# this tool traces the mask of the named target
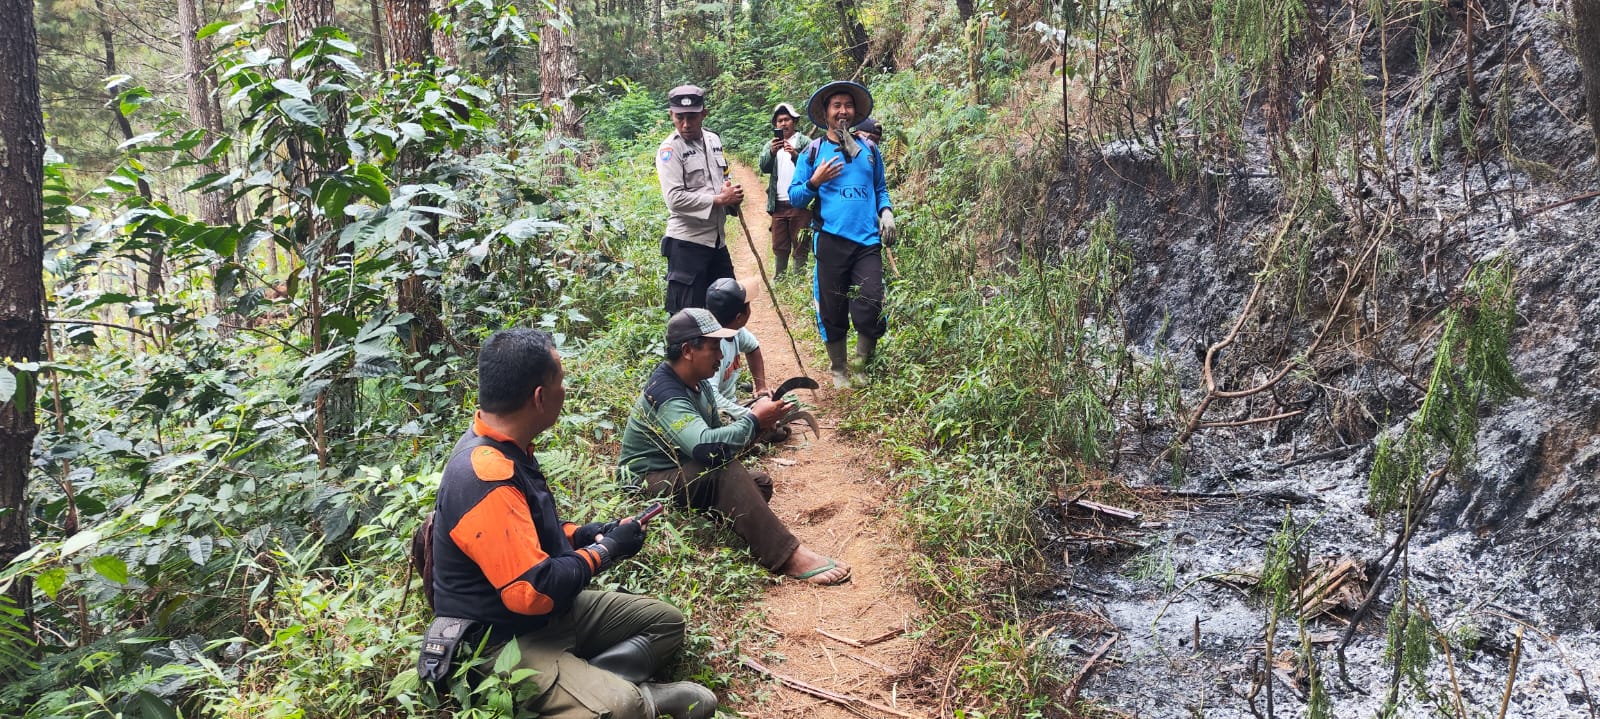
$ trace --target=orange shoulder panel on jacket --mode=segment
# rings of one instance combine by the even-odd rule
[[[477,477],[484,481],[502,481],[510,479],[514,475],[515,465],[513,461],[505,456],[503,452],[495,447],[481,446],[472,451],[471,458],[471,463]]]
[[[493,489],[460,519],[448,534],[458,548],[476,563],[493,586],[503,588],[549,557],[540,545],[536,528],[526,498],[512,486],[504,485]]]

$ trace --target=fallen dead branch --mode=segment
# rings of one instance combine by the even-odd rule
[[[1086,510],[1094,513],[1108,516],[1125,521],[1132,522],[1138,521],[1142,517],[1142,513],[1123,508],[1082,499],[1075,499],[1070,502],[1070,506]]]
[[[1301,598],[1297,608],[1298,616],[1309,619],[1330,613],[1338,608],[1355,609],[1363,600],[1366,578],[1364,565],[1356,559],[1346,557],[1338,559],[1322,558],[1308,568],[1295,595]],[[1230,572],[1209,577],[1204,580],[1240,589],[1257,585],[1260,579],[1258,574],[1247,572]]]
[[[912,714],[862,698],[829,690],[774,672],[756,660],[748,657],[741,657],[741,664],[751,670],[775,680],[794,690],[838,704],[852,711],[859,712],[865,708],[905,719],[925,719],[918,715]]]
[[[1148,548],[1144,544],[1120,537],[1112,535],[1081,533],[1073,532],[1062,538],[1067,541],[1102,541],[1120,544],[1136,548],[1142,550]]]
[[[1101,645],[1079,670],[1069,685],[1066,695],[1066,705],[1069,709],[1077,703],[1083,683],[1092,672],[1096,665],[1114,643],[1120,639],[1120,633],[1115,633]]]
[[[862,645],[870,646],[899,637],[905,633],[905,628],[898,628],[882,634],[868,639],[861,640]]]
[[[837,634],[818,627],[813,630],[823,636],[838,642],[857,648],[865,648],[867,645],[860,641]]]
[[[1351,558],[1345,558],[1337,562],[1323,561],[1310,570],[1310,575],[1302,585],[1301,600],[1299,608],[1300,617],[1310,618],[1328,613],[1339,607],[1354,608],[1364,596],[1362,591],[1366,577],[1361,563]]]
[[[1184,446],[1195,433],[1204,428],[1243,426],[1286,419],[1304,413],[1303,409],[1229,422],[1205,421],[1206,412],[1216,401],[1241,399],[1263,393],[1275,387],[1297,367],[1302,360],[1284,360],[1273,374],[1252,387],[1236,390],[1221,390],[1216,377],[1215,366],[1218,355],[1236,341],[1266,288],[1265,273],[1257,277],[1245,302],[1227,334],[1207,347],[1202,363],[1202,376],[1205,393],[1189,415],[1185,426],[1173,441],[1173,448]],[[1349,269],[1339,293],[1322,324],[1305,350],[1297,355],[1307,363],[1315,356],[1338,319],[1356,281],[1358,272]],[[1296,207],[1290,211],[1272,243],[1273,248],[1278,247],[1295,224],[1300,210]],[[1374,238],[1362,252],[1354,266],[1363,267],[1376,251],[1386,232],[1376,232]],[[1384,224],[1387,228],[1395,220],[1392,213],[1384,217]],[[1163,459],[1169,457],[1173,449],[1162,454]]]

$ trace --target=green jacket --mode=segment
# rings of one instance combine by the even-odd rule
[[[777,210],[777,190],[776,159],[772,151],[770,143],[764,145],[759,156],[759,170],[769,176],[767,191],[768,202],[766,211],[770,214]],[[797,131],[795,135],[797,152],[804,152],[811,140],[806,136]]]
[[[724,425],[718,415],[716,401],[717,391],[708,380],[703,380],[694,388],[688,387],[677,376],[668,362],[661,362],[653,372],[637,400],[624,429],[618,465],[628,474],[638,476],[656,471],[681,468],[692,461],[712,470],[735,459],[739,451],[754,438],[759,428],[753,415],[747,414]]]

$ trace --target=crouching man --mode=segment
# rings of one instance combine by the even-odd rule
[[[668,321],[665,340],[667,360],[656,367],[635,404],[625,427],[619,459],[623,474],[634,479],[647,495],[671,497],[678,505],[713,512],[727,521],[763,567],[793,579],[826,586],[848,581],[851,569],[844,563],[824,556],[803,545],[768,506],[774,488],[769,476],[745,468],[737,456],[763,430],[771,431],[792,405],[766,397],[758,398],[748,411],[724,425],[718,414],[715,387],[708,381],[717,373],[722,357],[722,341],[737,332],[722,327],[708,309],[692,308],[675,313]]]
[[[558,520],[554,499],[531,449],[535,437],[555,424],[564,403],[563,369],[550,335],[530,328],[495,332],[479,353],[479,410],[472,425],[457,443],[441,478],[431,530],[431,584],[427,590],[437,618],[429,634],[430,644],[450,617],[476,621],[476,631],[456,631],[471,640],[486,631],[490,648],[515,640],[521,653],[520,666],[538,672],[530,679],[539,689],[529,708],[548,718],[605,717],[651,719],[665,714],[677,719],[702,719],[713,715],[718,699],[709,689],[690,682],[653,683],[649,680],[683,644],[684,616],[669,604],[643,596],[585,589],[593,577],[641,550],[645,527],[627,517],[620,522],[577,524]],[[427,670],[429,646],[425,645],[422,667]]]

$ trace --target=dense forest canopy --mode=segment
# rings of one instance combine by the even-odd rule
[[[1593,0],[1530,7],[1492,0],[1077,2],[826,0],[691,2],[672,0],[245,0],[4,0],[0,14],[0,455],[0,715],[38,717],[502,715],[520,687],[490,682],[439,697],[416,681],[416,639],[428,616],[408,573],[407,540],[432,502],[441,462],[475,404],[475,350],[492,330],[527,325],[552,331],[568,364],[568,408],[539,456],[566,507],[580,515],[617,514],[626,501],[611,470],[622,419],[661,351],[659,235],[666,216],[650,160],[668,130],[665,90],[688,81],[708,88],[711,126],[747,165],[770,137],[770,110],[836,77],[872,86],[904,237],[890,303],[896,321],[880,382],[856,395],[840,429],[883,446],[899,496],[898,523],[919,549],[906,570],[928,613],[918,631],[936,667],[918,686],[942,709],[971,716],[1070,716],[1082,711],[1082,646],[1051,647],[1049,633],[1106,619],[1049,605],[1075,501],[1139,502],[1186,477],[1230,478],[1225,461],[1281,450],[1343,460],[1361,488],[1372,588],[1350,624],[1381,612],[1390,638],[1376,686],[1386,711],[1470,714],[1439,676],[1470,644],[1411,572],[1409,545],[1441,513],[1473,514],[1494,477],[1478,446],[1497,407],[1563,392],[1570,376],[1530,382],[1531,333],[1520,277],[1553,296],[1549,246],[1572,244],[1593,212],[1600,14]],[[757,644],[758,620],[741,611],[763,589],[760,569],[716,547],[714,523],[689,519],[630,569],[625,585],[692,610],[686,670],[722,690],[739,687],[738,647]],[[1268,665],[1255,674],[1271,715],[1275,636],[1303,629],[1287,660],[1305,688],[1304,716],[1340,716],[1327,693],[1354,630],[1334,650],[1313,641],[1298,597],[1317,518],[1287,512],[1262,545],[1252,597]],[[798,312],[810,299],[797,285],[778,293]]]

